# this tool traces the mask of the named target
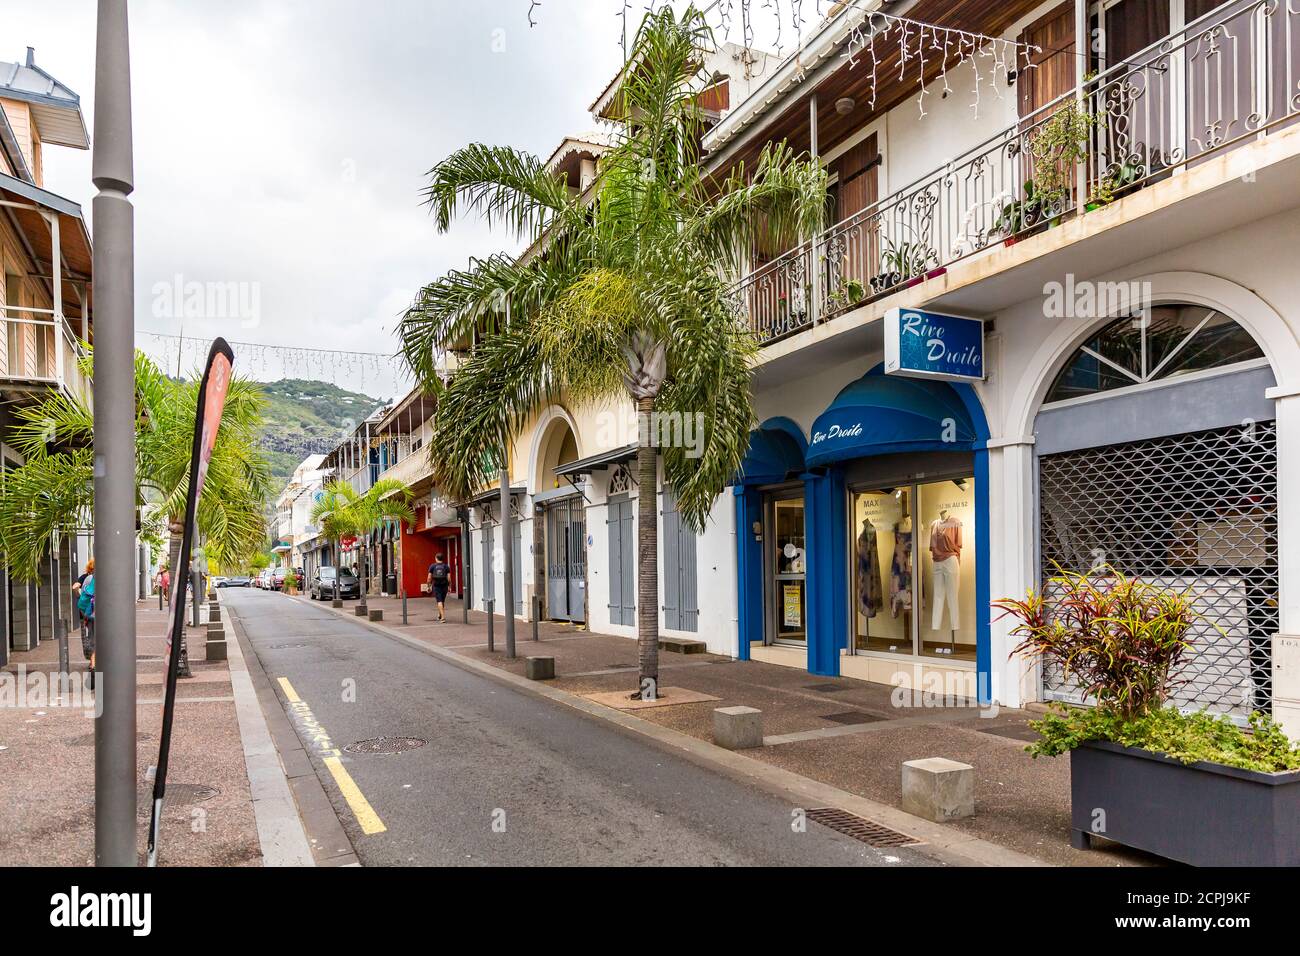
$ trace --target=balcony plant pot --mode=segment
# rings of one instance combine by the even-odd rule
[[[1092,834],[1172,860],[1198,866],[1300,866],[1300,771],[1272,773],[1245,770],[1207,762],[1185,764],[1161,754],[1104,741],[1083,742],[1071,752],[1072,846],[1087,850]]]
[[[871,288],[877,293],[882,293],[899,285],[903,280],[903,275],[898,272],[879,273],[870,279]]]

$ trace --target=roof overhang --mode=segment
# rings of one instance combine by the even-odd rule
[[[491,503],[500,499],[500,487],[488,489],[470,498],[466,502],[467,505],[472,507]],[[526,486],[520,485],[511,485],[509,490],[511,496],[518,496],[526,494]]]
[[[389,409],[371,431],[371,438],[386,435],[407,435],[433,416],[437,407],[437,399],[426,394],[417,388]]]
[[[703,148],[711,154],[726,146],[774,109],[782,106],[791,90],[803,84],[810,72],[818,69],[839,56],[840,50],[872,12],[880,11],[886,4],[881,0],[866,0],[861,4],[845,4],[842,9],[828,17],[819,30],[742,103],[734,104],[729,114],[703,137]]]
[[[19,230],[35,263],[38,274],[52,271],[49,267],[53,260],[50,227],[46,215],[58,216],[59,226],[59,243],[64,279],[85,284],[86,302],[79,301],[81,288],[63,296],[65,315],[71,318],[81,317],[83,307],[89,317],[90,282],[93,265],[91,241],[79,204],[17,178],[0,173],[0,199],[13,205],[0,206]]]
[[[635,459],[639,448],[635,445],[629,445],[583,459],[567,463],[554,469],[556,477],[571,478],[592,474],[596,471],[608,469]]]
[[[28,103],[42,143],[88,150],[90,142],[81,107],[79,95],[35,64],[32,49],[28,48],[27,63],[0,64],[0,97]]]

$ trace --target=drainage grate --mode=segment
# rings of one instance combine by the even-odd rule
[[[288,643],[284,644],[269,645],[269,649],[298,649],[311,647],[312,645],[304,643]]]
[[[825,715],[821,715],[821,719],[844,725],[853,725],[871,723],[880,721],[885,718],[859,711],[852,711]]]
[[[414,750],[424,746],[428,742],[422,739],[413,737],[381,737],[352,743],[343,748],[344,752],[355,754],[386,755],[397,754]]]
[[[826,683],[820,683],[804,685],[805,689],[811,690],[820,693],[831,693],[845,691],[851,688],[847,686],[828,682]]]
[[[139,662],[160,662],[164,660],[164,657],[160,655],[137,655],[136,660]]]
[[[165,800],[168,805],[187,805],[204,802],[220,794],[220,790],[213,786],[182,783],[169,783],[166,788]]]
[[[815,822],[876,848],[902,847],[920,844],[921,841],[838,808],[817,808],[807,810],[807,817]]]

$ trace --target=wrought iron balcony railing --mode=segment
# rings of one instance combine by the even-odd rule
[[[1180,172],[1229,148],[1294,123],[1300,115],[1300,2],[1296,0],[1237,0],[1214,11],[1032,113],[934,171],[752,271],[733,288],[754,332],[764,344],[790,335],[872,299],[916,283],[999,243],[1009,244]]]

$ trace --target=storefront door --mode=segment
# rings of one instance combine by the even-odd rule
[[[549,618],[580,623],[584,621],[585,554],[585,515],[582,498],[574,498],[550,504],[546,509],[547,559],[547,599]]]
[[[768,558],[769,566],[769,642],[786,644],[807,645],[806,600],[805,505],[802,495],[775,498],[770,502],[769,513],[770,541]]]

